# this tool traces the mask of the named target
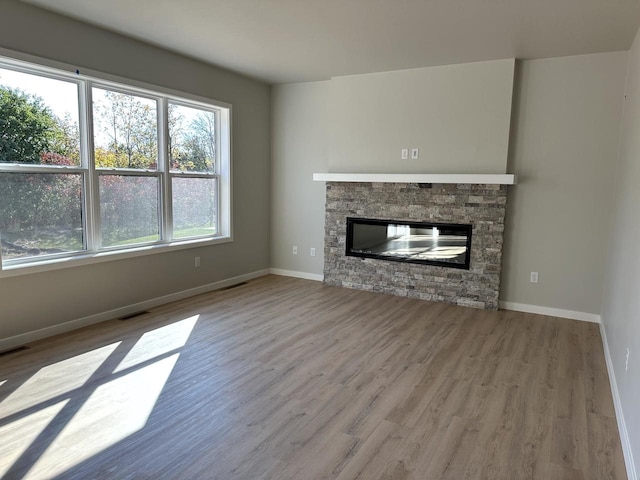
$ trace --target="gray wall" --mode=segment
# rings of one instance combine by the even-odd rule
[[[462,172],[468,168],[477,173],[504,173],[506,169],[513,75],[513,60],[498,61],[334,78],[328,81],[281,85],[272,87],[272,129],[271,266],[275,268],[319,275],[323,274],[324,215],[325,183],[311,181],[313,172],[375,171],[380,172]],[[404,148],[420,148],[420,160],[400,160],[400,150]],[[316,248],[317,257],[309,257],[310,247]],[[292,255],[292,245],[298,245],[298,255]],[[438,134],[434,136],[432,129],[437,127]]]
[[[330,95],[330,141],[328,162],[329,172],[398,173],[505,173],[506,169],[514,69],[514,59],[434,67],[332,78],[329,83]],[[420,159],[401,160],[401,148],[419,148]]]
[[[616,156],[620,124],[627,52],[622,52],[526,61],[518,64],[510,152],[509,172],[518,174],[518,184],[510,188],[507,209],[501,300],[596,314],[600,314],[610,213],[612,206]],[[530,283],[531,271],[539,271],[539,284]]]
[[[161,50],[12,0],[2,0],[0,11],[0,47],[103,72],[228,102],[233,105],[233,209],[234,243],[160,254],[54,271],[0,279],[0,339],[168,294],[269,267],[270,113],[270,89],[268,85]],[[201,256],[202,266],[195,270],[193,256]]]
[[[600,314],[609,217],[613,196],[614,168],[621,114],[626,52],[609,53],[518,62],[513,103],[508,171],[520,175],[520,183],[510,188],[501,293],[501,300],[596,314]],[[291,255],[290,244],[322,245],[322,235],[324,194],[311,180],[311,173],[332,171],[327,144],[327,126],[336,120],[321,105],[330,100],[333,81],[274,87],[272,100],[273,130],[273,197],[272,267],[322,275],[322,264]],[[384,117],[398,132],[411,123],[411,118],[396,115]],[[284,240],[278,231],[285,221],[296,226],[296,230]],[[540,283],[528,283],[531,270],[540,272]],[[432,97],[434,92],[413,91],[414,95]],[[379,162],[371,160],[371,169],[384,170]],[[450,158],[451,170],[459,169],[455,158]],[[422,172],[428,168],[428,163],[422,163]],[[508,136],[508,124],[503,133]]]
[[[272,88],[272,120],[272,173],[272,179],[271,212],[272,216],[271,233],[271,267],[314,274],[322,274],[323,267],[325,183],[311,181],[313,172],[327,172],[329,115],[328,110],[329,95],[328,82],[312,82],[308,83],[277,86]],[[292,255],[292,245],[298,245],[298,255]],[[316,248],[316,257],[310,257],[310,248]]]
[[[640,30],[629,54],[629,63],[626,84],[626,98],[621,132],[620,149],[615,190],[616,194],[611,217],[612,223],[609,247],[607,276],[602,316],[612,363],[631,448],[635,457],[635,469],[640,474],[640,256],[638,250],[640,243]],[[628,370],[624,368],[628,348],[630,352]]]

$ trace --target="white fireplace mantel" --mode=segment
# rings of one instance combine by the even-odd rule
[[[374,173],[313,173],[313,181],[340,182],[362,182],[385,183],[425,183],[448,184],[495,184],[514,185],[517,179],[515,174],[396,174]]]

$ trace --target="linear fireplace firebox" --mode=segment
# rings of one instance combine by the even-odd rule
[[[346,255],[392,261],[424,264],[463,269],[469,269],[472,231],[472,225],[459,224],[424,223],[418,222],[357,218],[347,217]]]

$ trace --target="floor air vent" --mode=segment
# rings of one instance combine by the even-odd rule
[[[29,347],[27,346],[20,346],[4,351],[0,352],[0,357],[3,356],[9,355],[10,354],[15,353],[29,349]]]
[[[247,282],[242,282],[237,284],[236,284],[220,289],[223,290],[228,290],[232,289],[245,285],[247,285]]]
[[[144,310],[146,311],[141,311],[133,313],[120,317],[119,320],[123,321],[132,319],[146,314],[150,312],[148,311]]]

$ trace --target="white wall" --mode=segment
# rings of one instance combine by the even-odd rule
[[[14,0],[3,0],[0,10],[0,47],[70,64],[79,68],[87,68],[228,102],[233,105],[233,197],[234,243],[179,251],[55,271],[0,279],[0,339],[47,327],[168,294],[200,286],[269,267],[270,111],[270,89],[268,85],[114,34],[39,9]],[[201,257],[202,266],[195,270],[193,260],[196,255]]]
[[[505,173],[506,169],[514,67],[514,59],[434,67],[333,78],[329,83],[330,95],[330,142],[328,163],[329,172],[400,173]],[[420,160],[401,160],[401,148],[419,148]]]
[[[600,315],[609,215],[613,200],[614,168],[621,114],[626,52],[600,54],[518,62],[515,81],[508,172],[519,174],[519,184],[510,188],[501,297],[505,301]],[[340,101],[354,110],[342,112],[348,118],[337,119],[321,107],[335,92],[334,82],[349,82],[348,90],[356,95],[358,77],[363,77],[363,88],[372,82],[378,95],[395,98],[398,89],[415,96],[415,103],[420,105],[444,91],[445,98],[455,98],[454,92],[441,83],[436,91],[416,87],[409,91],[403,82],[390,82],[391,74],[348,77],[312,84],[277,86],[272,97],[273,121],[273,201],[272,267],[322,275],[322,263],[309,264],[308,259],[291,255],[290,244],[323,245],[324,192],[314,186],[309,177],[312,171],[386,171],[404,172],[425,171],[430,161],[424,155],[417,164],[396,162],[386,168],[382,154],[364,158],[357,154],[357,138],[349,145],[346,137],[339,141],[350,153],[337,165],[331,149],[327,149],[327,124],[343,129],[347,136],[369,135],[373,128],[387,128],[397,133],[411,128],[411,117],[397,112],[367,121],[362,118],[362,112],[372,115],[371,105],[358,96]],[[295,233],[284,241],[278,232],[287,221],[297,226]],[[469,165],[449,157],[448,171],[464,171]],[[397,141],[388,155],[398,156],[401,141],[411,146],[408,139]],[[529,284],[530,271],[540,272],[540,284]],[[502,98],[511,97],[511,88],[504,86]],[[509,125],[500,120],[505,138],[509,133]],[[389,82],[391,91],[385,93],[379,86]],[[470,116],[476,104],[468,102]],[[411,71],[399,72],[399,79],[403,77]],[[493,138],[499,143],[502,137],[497,133]],[[415,72],[422,79],[424,68]],[[458,116],[465,114],[464,109],[458,109]]]
[[[636,472],[640,473],[640,257],[638,250],[640,243],[640,30],[629,54],[625,93],[626,97],[620,140],[620,151],[615,188],[616,195],[612,214],[612,225],[609,247],[607,275],[603,309],[603,319],[611,360],[628,435],[629,444],[634,455]],[[627,349],[629,349],[629,369],[625,369]],[[623,441],[626,434],[623,429]]]
[[[518,174],[518,185],[509,188],[503,261],[503,273],[500,299],[506,301],[600,315],[610,214],[612,208],[616,157],[621,115],[627,52],[618,52],[518,62],[509,167],[509,172]],[[531,271],[539,271],[539,284],[530,283]]]

